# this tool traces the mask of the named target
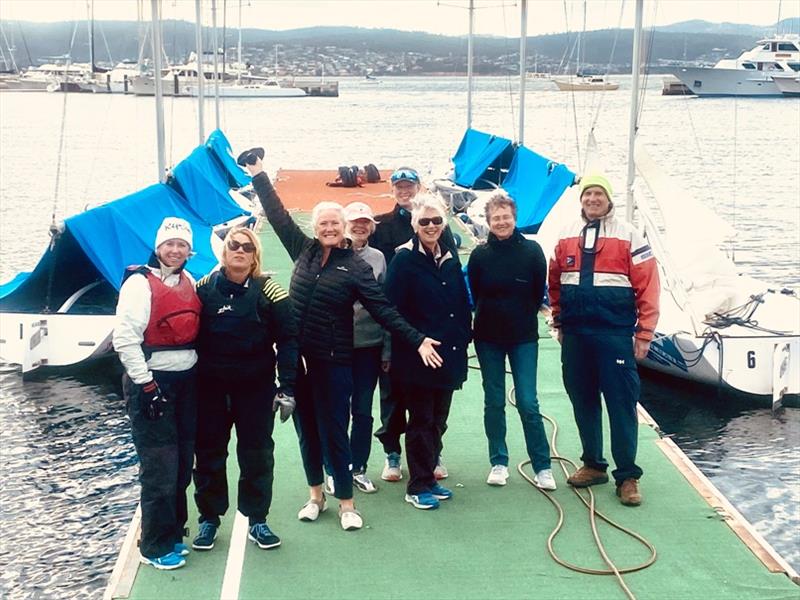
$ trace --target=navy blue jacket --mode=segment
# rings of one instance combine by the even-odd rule
[[[437,369],[425,367],[416,349],[397,336],[392,336],[392,356],[391,377],[398,382],[436,388],[459,389],[467,377],[467,348],[471,338],[471,315],[465,282],[459,261],[451,257],[437,266],[432,257],[420,251],[418,239],[416,235],[407,244],[401,247],[388,267],[385,285],[386,294],[395,305],[402,316],[415,328],[441,343],[436,349],[443,359],[443,366]]]

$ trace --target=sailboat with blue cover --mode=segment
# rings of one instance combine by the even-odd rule
[[[188,220],[194,232],[194,247],[187,268],[194,277],[202,277],[218,264],[217,254],[221,248],[220,229],[227,229],[232,222],[251,218],[243,203],[244,199],[236,190],[249,184],[251,178],[235,163],[229,142],[221,130],[215,130],[202,145],[174,167],[166,183],[159,183],[68,218],[55,230],[51,242],[33,271],[18,274],[10,281],[0,286],[0,360],[26,373],[42,366],[68,366],[105,355],[111,351],[111,336],[118,293],[126,266],[147,263],[157,227],[165,217],[174,216]]]

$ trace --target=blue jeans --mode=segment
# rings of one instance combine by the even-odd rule
[[[484,425],[488,443],[490,464],[508,466],[509,457],[506,442],[506,428],[505,409],[506,397],[505,358],[508,356],[515,388],[516,406],[522,423],[527,451],[535,472],[551,468],[550,451],[538,405],[537,386],[538,343],[534,341],[515,344],[500,344],[480,341],[476,341],[475,346],[481,370],[485,400],[484,409]]]
[[[382,346],[363,348],[357,348],[353,350],[352,370],[353,388],[351,405],[352,423],[350,437],[350,444],[352,459],[353,471],[365,471],[370,454],[373,420],[372,413],[373,397],[380,373]]]

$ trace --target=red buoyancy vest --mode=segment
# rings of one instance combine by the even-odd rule
[[[149,321],[144,333],[144,346],[151,348],[178,346],[185,346],[194,342],[198,334],[202,304],[190,279],[181,273],[178,285],[171,287],[164,284],[161,279],[148,270],[145,274],[151,289],[151,309]]]

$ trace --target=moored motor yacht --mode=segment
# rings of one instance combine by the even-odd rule
[[[678,69],[674,74],[697,96],[781,96],[782,92],[773,80],[775,76],[790,76],[800,71],[800,38],[797,34],[771,37],[760,40],[754,48],[741,54],[737,59],[722,59],[713,67],[688,67]]]

